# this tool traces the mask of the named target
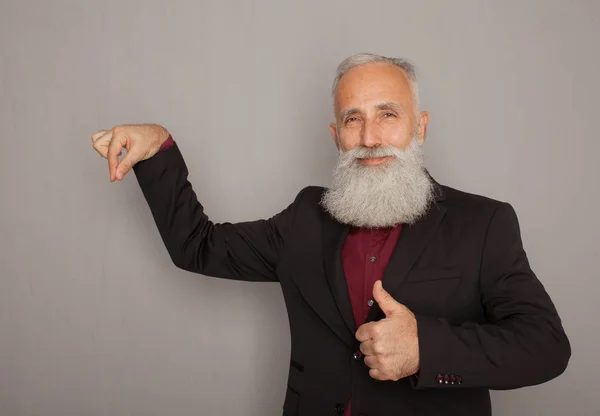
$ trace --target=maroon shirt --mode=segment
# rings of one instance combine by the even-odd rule
[[[402,226],[393,228],[371,229],[354,228],[350,231],[345,241],[341,251],[342,260],[354,317],[357,328],[364,323],[372,303],[373,286],[376,280],[383,280],[383,274],[399,237]]]
[[[383,275],[402,229],[402,225],[391,228],[370,229],[358,228],[352,229],[347,236],[341,251],[342,261],[345,274],[355,322],[358,328],[363,324],[373,303],[373,298],[372,294],[375,281],[383,279]],[[168,138],[161,146],[159,151],[165,150],[173,146],[174,140],[170,134]],[[345,416],[351,416],[351,400],[345,411]]]
[[[173,146],[174,142],[174,141],[171,135],[169,135],[168,139],[163,143],[159,149],[159,152],[167,149]]]
[[[376,280],[383,280],[383,275],[402,229],[402,225],[392,228],[370,229],[356,228],[351,230],[347,236],[341,251],[342,261],[353,311],[354,319],[358,329],[366,320],[369,310],[373,303],[373,286]],[[346,409],[345,416],[351,416],[351,400]]]

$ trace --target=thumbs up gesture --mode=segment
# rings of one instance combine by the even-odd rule
[[[419,370],[419,349],[417,327],[415,316],[408,308],[395,300],[388,292],[383,289],[382,282],[378,280],[374,283],[373,292],[374,299],[387,317],[377,322],[370,322],[360,326],[355,335],[357,340],[361,342],[360,350],[365,357],[364,362],[370,368],[369,373],[372,378],[379,380],[390,380],[395,381],[414,374]]]

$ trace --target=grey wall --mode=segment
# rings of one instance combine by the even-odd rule
[[[599,289],[598,153],[600,2],[592,0],[462,0],[458,1],[242,0],[185,1],[181,0],[32,1],[2,0],[0,4],[0,289],[0,416],[63,415],[279,415],[284,394],[289,350],[289,328],[279,287],[275,284],[252,284],[212,279],[178,270],[171,264],[133,174],[122,183],[109,183],[106,162],[91,149],[90,134],[123,123],[157,122],[169,128],[177,139],[191,171],[191,180],[213,221],[239,221],[269,216],[283,208],[305,184],[327,184],[336,153],[326,130],[330,117],[329,88],[336,64],[348,54],[361,51],[408,56],[419,65],[423,106],[432,113],[427,146],[429,169],[441,183],[511,202],[517,210],[531,263],[558,306],[574,348],[570,366],[563,376],[542,386],[492,394],[496,415],[600,415],[597,387],[600,343],[597,304]]]

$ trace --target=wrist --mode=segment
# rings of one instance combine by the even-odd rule
[[[167,132],[168,136],[162,143],[158,151],[158,152],[166,150],[173,146],[174,142],[172,135]]]

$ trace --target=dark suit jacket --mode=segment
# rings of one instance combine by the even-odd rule
[[[420,376],[384,382],[371,379],[364,361],[353,357],[359,346],[339,250],[350,227],[333,220],[318,204],[324,188],[310,187],[303,189],[286,209],[269,219],[248,222],[213,224],[205,214],[187,178],[188,172],[179,149],[177,145],[134,166],[134,171],[172,261],[180,268],[207,276],[250,281],[278,281],[281,285],[289,317],[291,333],[291,360],[284,409],[284,415],[318,416],[339,414],[352,396],[353,416],[420,415],[491,415],[489,389],[512,389],[546,382],[564,372],[570,356],[570,346],[553,303],[530,267],[522,245],[517,217],[509,204],[462,192],[436,184],[437,200],[422,220],[404,228],[384,275],[384,288],[397,300],[414,312],[417,319],[420,350]],[[374,304],[367,321],[379,320],[384,316],[380,308]]]

